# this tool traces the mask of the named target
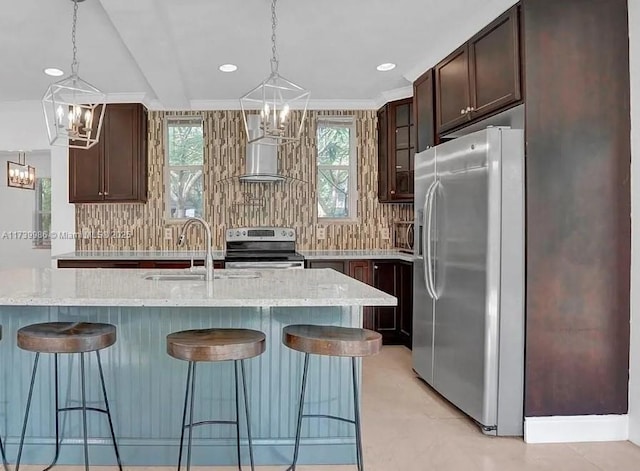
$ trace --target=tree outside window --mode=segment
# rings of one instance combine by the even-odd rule
[[[174,118],[167,122],[167,179],[168,217],[172,219],[180,219],[188,217],[203,217],[203,161],[204,148],[202,120],[198,118]]]
[[[328,118],[318,120],[317,131],[317,145],[318,149],[317,160],[318,177],[317,182],[318,218],[351,220],[356,219],[356,181],[355,130],[352,118]]]

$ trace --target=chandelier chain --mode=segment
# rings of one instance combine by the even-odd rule
[[[77,75],[78,67],[77,55],[76,36],[77,13],[78,11],[78,0],[74,0],[74,7],[72,28],[72,32],[73,58],[71,68],[72,74]]]
[[[277,0],[272,0],[271,10],[272,14],[272,34],[271,38],[272,44],[272,48],[271,69],[272,73],[278,73],[279,61],[276,44],[276,31],[278,20],[277,21],[276,6]]]

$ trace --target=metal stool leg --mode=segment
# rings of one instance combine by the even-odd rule
[[[60,410],[59,403],[59,358],[57,352],[54,356],[54,376],[55,398],[55,422],[56,444],[55,452],[54,457],[52,461],[43,471],[47,471],[51,469],[57,462],[59,455],[61,444],[60,440],[59,419]]]
[[[89,471],[88,439],[87,424],[86,392],[85,381],[85,362],[84,353],[80,353],[80,359],[81,391],[82,412],[83,430],[83,443],[85,463],[85,471]]]
[[[30,386],[28,396],[24,420],[21,435],[16,463],[15,467],[15,471],[19,471],[20,464],[28,420],[32,397],[34,385],[40,353],[36,353],[34,361]]]
[[[240,428],[239,405],[239,396],[238,361],[234,359],[234,366],[235,388],[235,401],[236,419],[235,426],[236,424],[237,441],[236,439],[237,452],[238,470],[242,471],[241,457],[240,436]]]
[[[100,352],[96,349],[96,354],[100,378],[103,396],[105,404],[105,410],[107,415],[110,431],[112,438],[114,449],[119,470],[122,471],[122,467],[121,460],[114,430],[114,428],[109,405],[104,377],[104,375],[101,361]]]
[[[240,360],[241,372],[242,374],[243,392],[245,408],[245,412],[247,424],[247,429],[248,443],[250,458],[251,470],[254,471],[254,460],[252,444],[251,428],[250,423],[249,403],[247,391],[246,377],[245,373],[244,360]]]
[[[354,408],[354,416],[356,439],[356,450],[358,471],[364,471],[363,454],[362,448],[361,427],[359,405],[359,398],[357,381],[356,362],[356,358],[352,356],[352,372],[353,386]]]
[[[183,446],[184,440],[184,433],[186,426],[186,421],[188,405],[190,386],[190,380],[192,371],[192,367],[193,363],[189,361],[187,376],[185,392],[185,396],[182,423],[181,434],[179,450],[178,465],[177,469],[179,471],[181,467]]]
[[[196,377],[196,362],[190,362],[193,364],[192,371],[191,386],[190,401],[189,422],[189,426],[187,452],[187,471],[190,471],[191,457],[192,438],[193,424],[194,402],[195,391]]]
[[[5,471],[8,471],[8,463],[6,459],[6,455],[1,437],[0,438],[0,454],[2,461],[3,467]]]
[[[303,414],[304,404],[304,399],[306,387],[307,377],[309,358],[309,354],[305,352],[302,383],[299,406],[296,434],[294,449],[293,463],[286,471],[295,471],[299,452],[299,447]]]

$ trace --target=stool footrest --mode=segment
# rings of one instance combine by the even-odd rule
[[[304,414],[303,413],[302,418],[325,418],[329,419],[336,420],[353,424],[357,424],[355,420],[345,418],[331,415],[319,414]]]
[[[81,411],[84,409],[80,406],[76,407],[70,407],[60,408],[56,411],[59,413],[60,412],[73,411]],[[86,407],[86,410],[89,411],[99,412],[101,413],[108,414],[108,410],[91,407]]]
[[[191,424],[186,424],[182,427],[186,429],[190,427],[194,427],[202,425],[210,425],[221,424],[236,425],[237,423],[236,421],[216,420],[208,420],[206,421],[202,421],[196,422],[190,425]]]

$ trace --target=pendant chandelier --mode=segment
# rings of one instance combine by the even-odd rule
[[[18,154],[18,162],[8,161],[7,164],[7,184],[9,187],[34,190],[35,188],[35,168],[27,165],[26,162],[26,153],[21,151]]]
[[[279,57],[277,52],[276,37],[277,18],[276,13],[276,0],[272,0],[271,10],[272,14],[272,34],[271,38],[272,46],[271,73],[264,81],[241,98],[241,106],[248,142],[261,144],[278,145],[295,142],[300,138],[309,100],[310,92],[279,75]],[[248,117],[255,113],[259,109],[259,127],[250,127]]]
[[[85,0],[72,0],[74,4],[72,32],[73,58],[71,65],[71,75],[50,85],[45,94],[42,101],[50,144],[57,146],[67,146],[73,148],[88,149],[98,143],[104,117],[106,97],[104,93],[80,78],[78,74],[78,68],[76,38],[76,31],[78,3]]]

